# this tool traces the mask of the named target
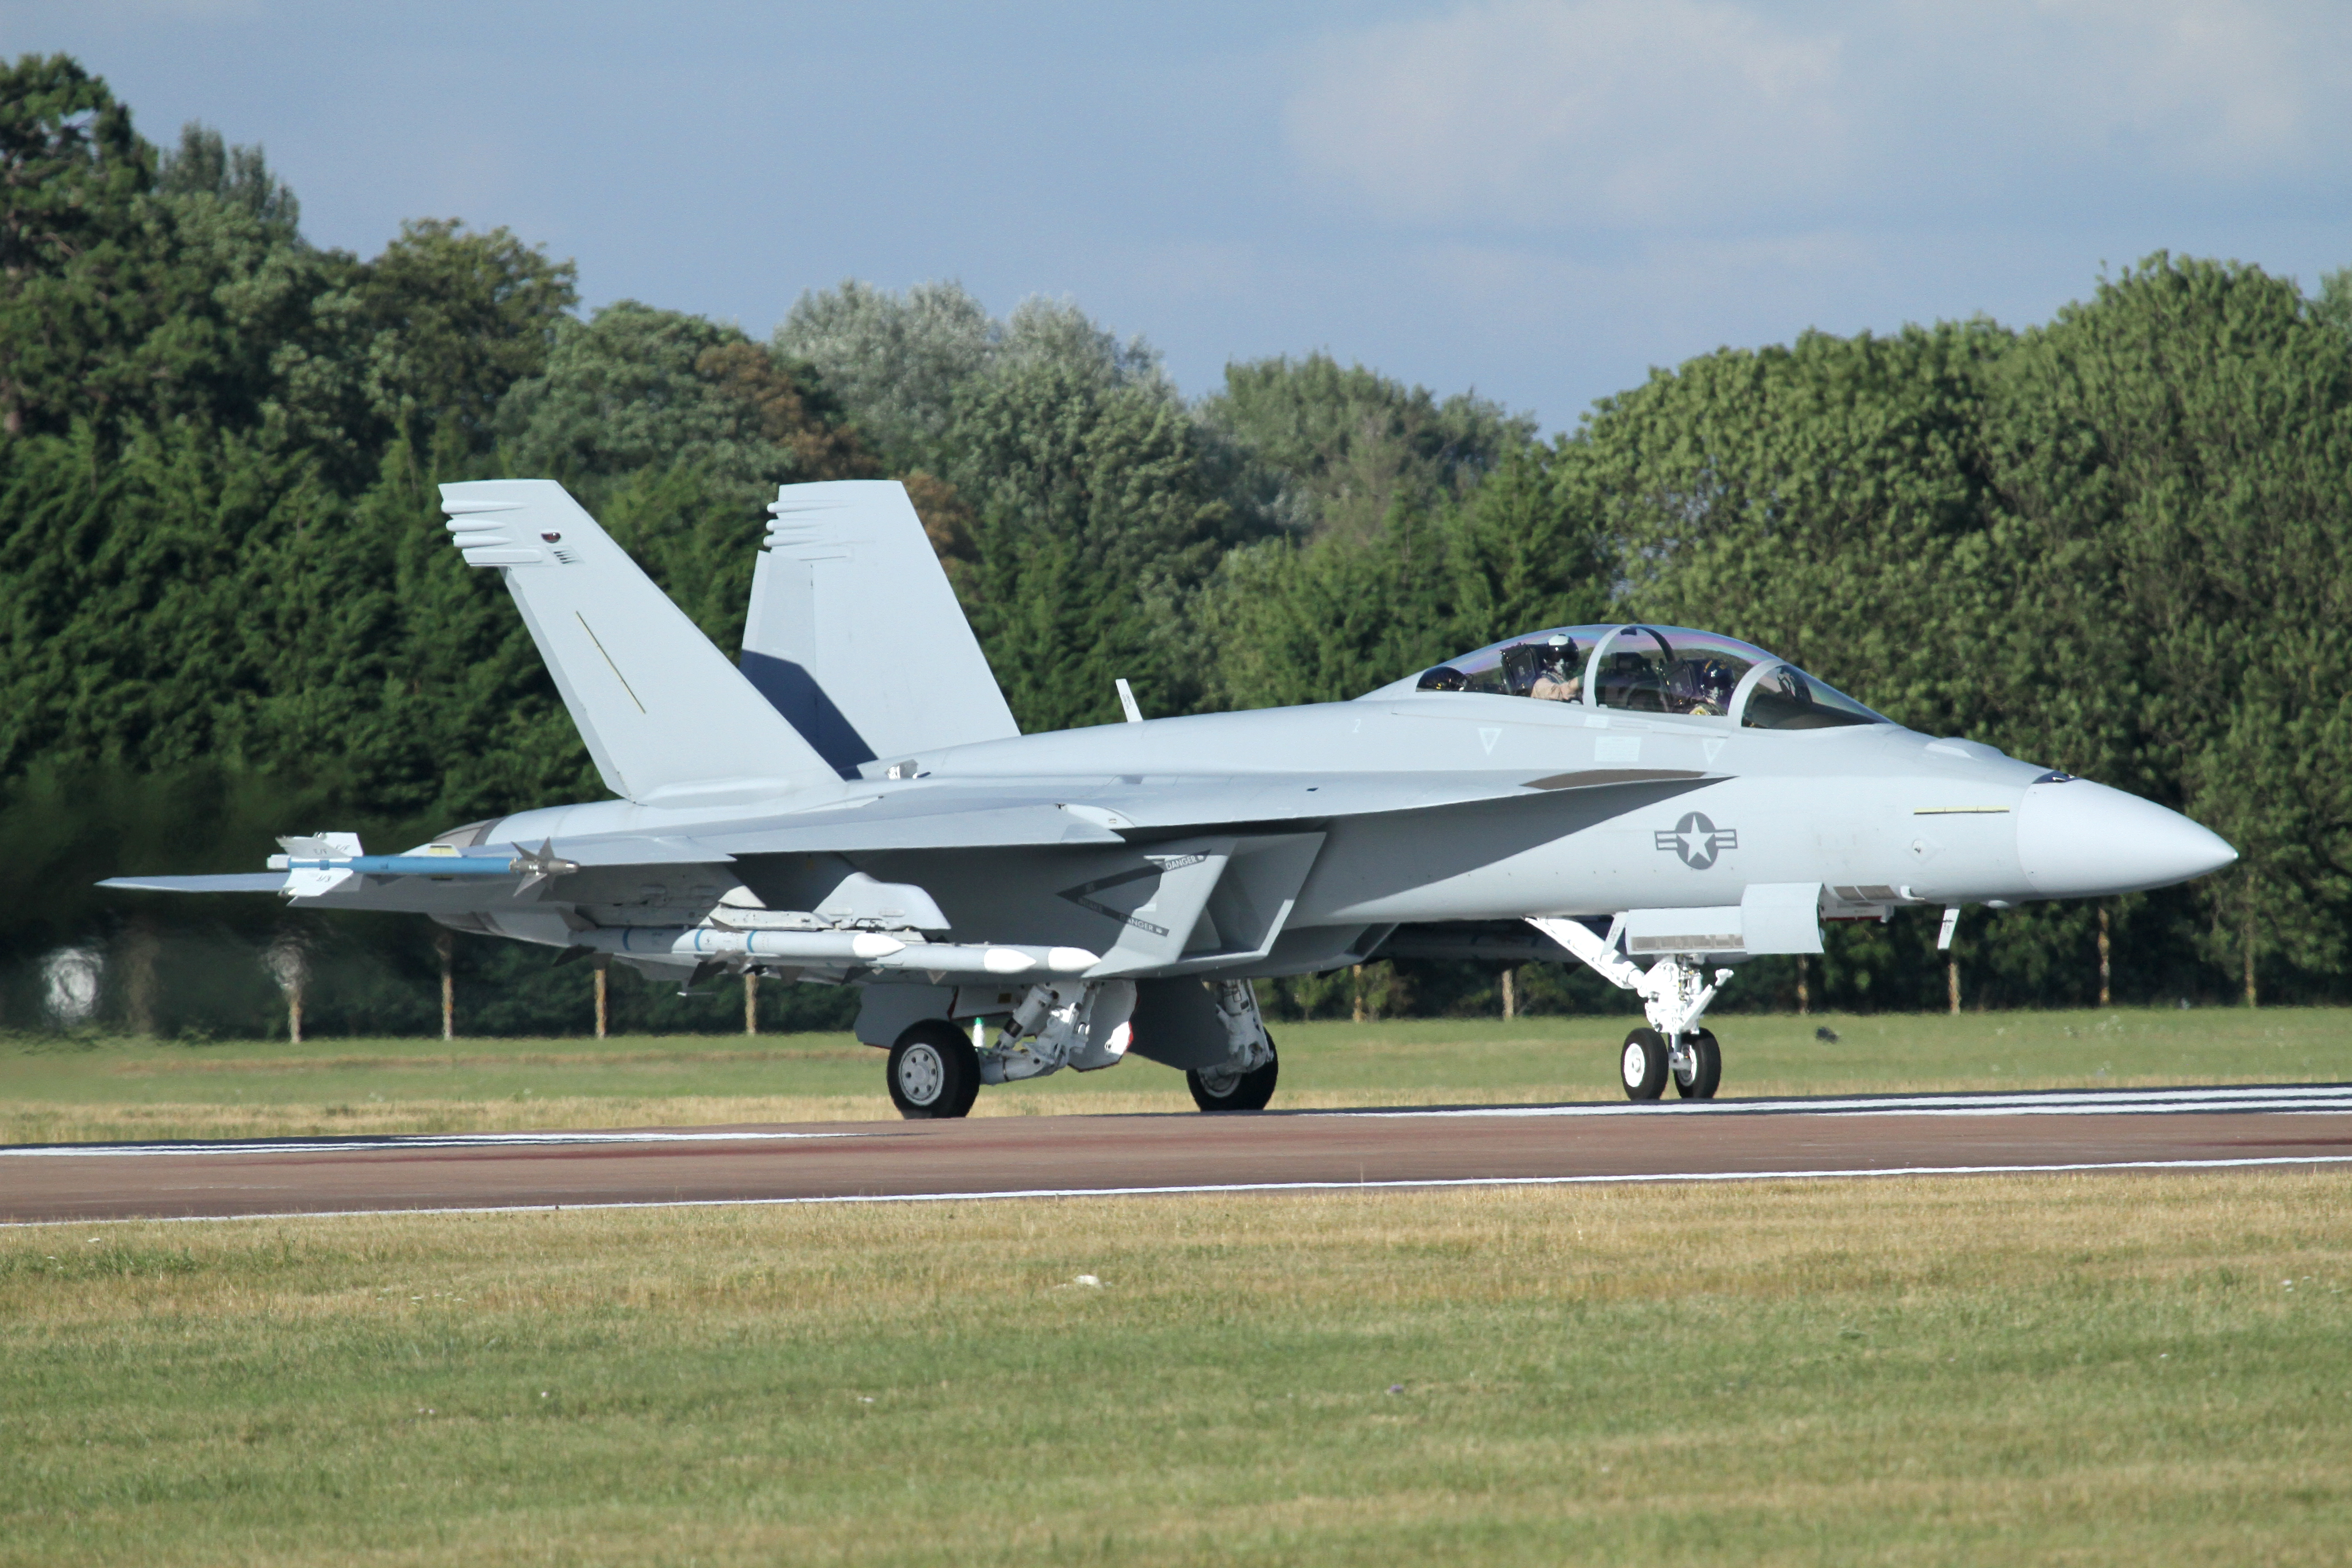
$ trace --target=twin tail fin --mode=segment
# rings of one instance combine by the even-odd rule
[[[469,565],[499,571],[605,784],[617,795],[648,805],[752,801],[835,782],[839,775],[558,483],[550,480],[502,479],[446,484],[440,488],[450,534]]]

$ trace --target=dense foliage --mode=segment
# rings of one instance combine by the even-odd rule
[[[1229,365],[1222,389],[1188,402],[1142,340],[1120,340],[1070,304],[1034,299],[1000,320],[954,284],[806,291],[772,337],[628,300],[582,315],[572,271],[503,230],[419,219],[369,259],[307,243],[297,201],[260,153],[193,125],[164,151],[72,59],[26,57],[0,74],[0,1024],[42,1019],[74,952],[106,957],[103,1010],[166,1031],[270,1027],[276,993],[257,952],[292,940],[313,949],[312,1019],[326,1028],[424,1028],[436,1013],[429,929],[418,921],[309,921],[257,901],[120,899],[87,888],[109,871],[247,868],[289,827],[353,827],[392,845],[475,817],[596,794],[594,774],[511,606],[445,544],[435,485],[510,472],[562,479],[729,652],[739,637],[763,505],[778,482],[868,475],[903,478],[1025,729],[1109,721],[1122,675],[1156,713],[1341,699],[1509,632],[1620,614],[1722,629],[1781,651],[1909,725],[1976,738],[2180,805],[2242,848],[2241,867],[2176,893],[1971,917],[1959,952],[1969,995],[1995,1003],[2093,1001],[2104,929],[2118,999],[2341,998],[2352,886],[2352,639],[2343,598],[2352,537],[2352,273],[2310,297],[2254,268],[2156,256],[2031,331],[1977,321],[1704,355],[1610,399],[1560,437],[1473,395],[1440,397],[1321,353]],[[1929,925],[1908,919],[1838,937],[1807,980],[1817,1005],[1919,1006],[1944,997]],[[571,1029],[586,1018],[585,983],[511,945],[461,942],[462,1006],[472,1030]],[[1492,972],[1434,965],[1284,986],[1284,1006],[1493,1007]],[[738,1017],[733,995],[682,1001],[629,983],[623,1023],[717,1027]],[[1521,976],[1530,1005],[1618,1005],[1580,975]],[[1792,1002],[1795,967],[1756,963],[1734,988],[1748,1005]],[[839,997],[770,986],[776,1018],[829,1017]]]

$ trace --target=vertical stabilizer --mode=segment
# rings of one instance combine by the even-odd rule
[[[781,487],[754,579],[742,656],[742,672],[842,776],[853,776],[860,763],[1015,735],[1020,733],[901,483],[892,481],[828,481]]]
[[[836,774],[557,482],[509,479],[442,485],[448,529],[469,565],[499,570],[606,785],[623,797],[653,805],[698,798],[750,799],[835,781]]]

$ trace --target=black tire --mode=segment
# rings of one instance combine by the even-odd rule
[[[971,1040],[946,1020],[920,1020],[904,1031],[890,1051],[886,1072],[891,1100],[902,1116],[908,1119],[955,1119],[968,1115],[980,1088],[980,1064]]]
[[[1269,1103],[1276,1088],[1278,1075],[1278,1056],[1272,1056],[1262,1067],[1233,1079],[1229,1088],[1222,1081],[1212,1087],[1198,1070],[1187,1070],[1186,1083],[1197,1106],[1203,1112],[1262,1110]],[[1274,1046],[1269,1033],[1267,1038],[1270,1051]]]
[[[1721,1058],[1718,1042],[1710,1031],[1701,1029],[1688,1032],[1684,1037],[1694,1057],[1694,1069],[1688,1081],[1678,1072],[1675,1075],[1676,1089],[1683,1099],[1704,1100],[1714,1099],[1721,1079]]]
[[[1621,1080],[1630,1100],[1653,1100],[1660,1099],[1670,1073],[1667,1047],[1663,1037],[1656,1031],[1645,1027],[1634,1029],[1626,1037],[1621,1061]]]

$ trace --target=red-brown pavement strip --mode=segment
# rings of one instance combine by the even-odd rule
[[[966,1121],[700,1130],[695,1141],[283,1149],[263,1144],[83,1153],[51,1151],[0,1160],[0,1220],[19,1222],[397,1210],[891,1197],[1264,1185],[1835,1174],[1848,1173],[2352,1161],[2352,1112],[1941,1116],[1888,1114],[1706,1116],[1662,1106],[1633,1115],[1288,1113],[1263,1115],[982,1118]]]

